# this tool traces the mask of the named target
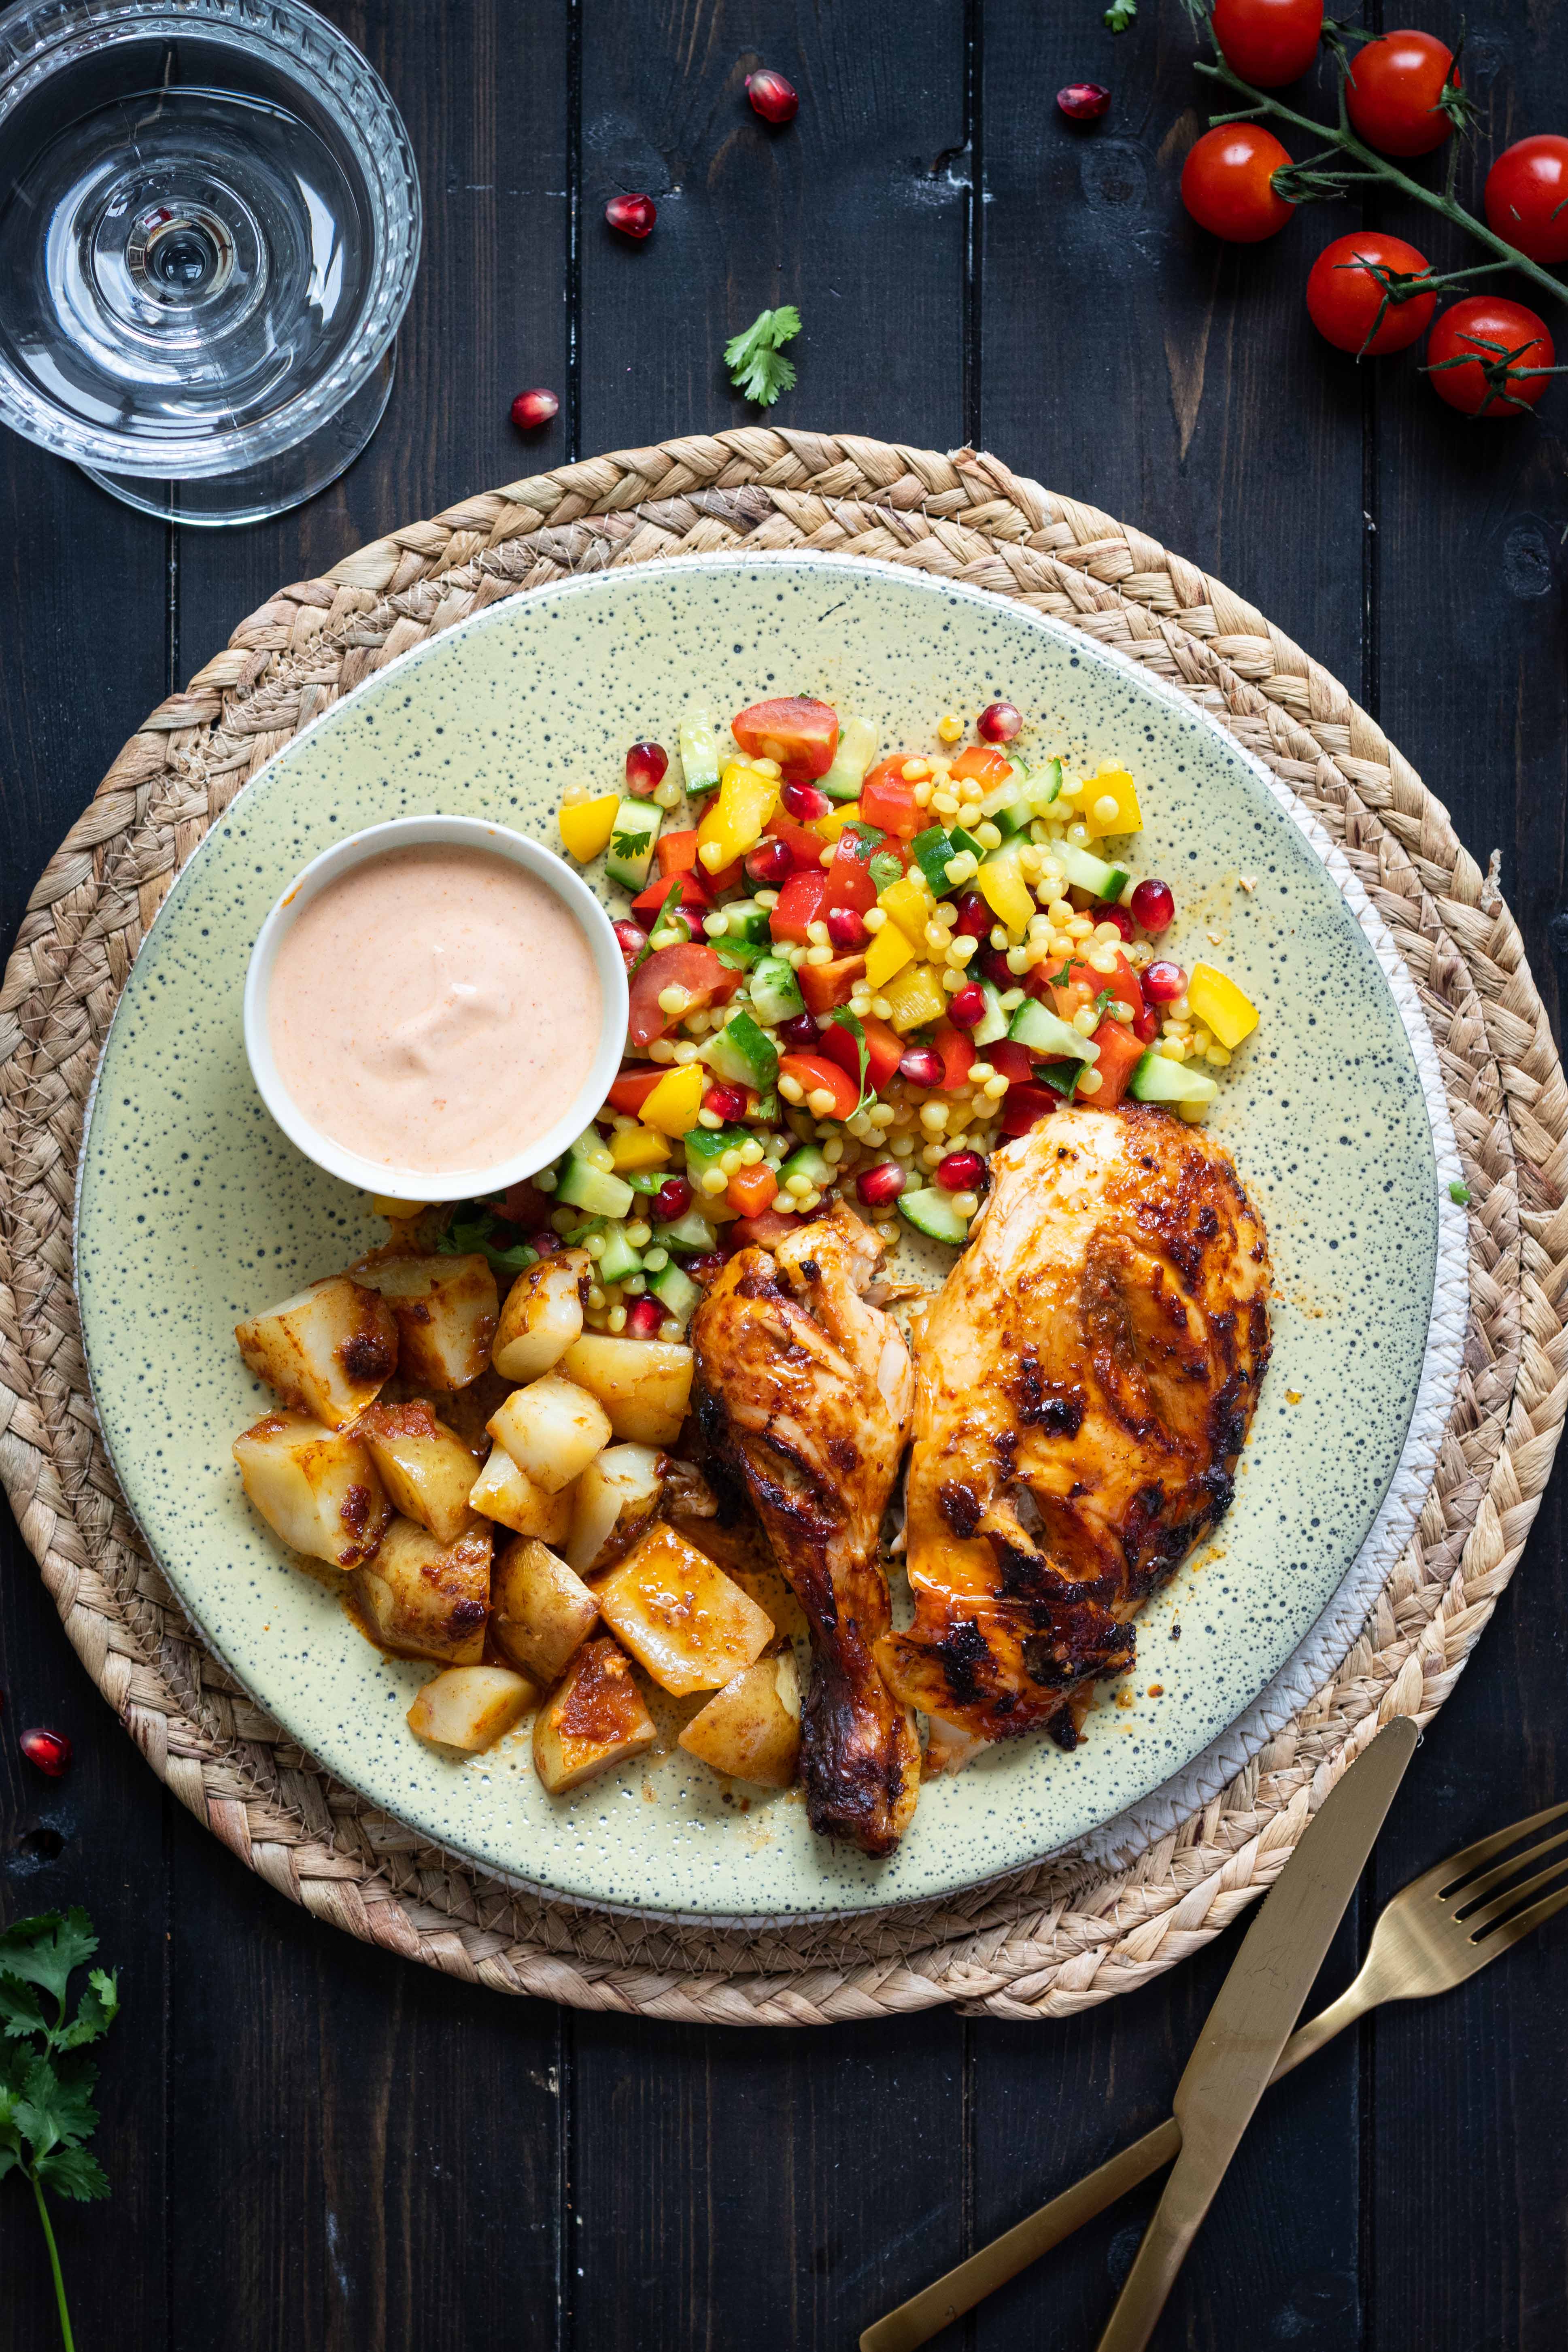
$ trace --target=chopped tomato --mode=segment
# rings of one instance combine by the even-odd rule
[[[878,890],[865,859],[857,853],[848,833],[841,837],[831,865],[824,870],[826,886],[821,904],[822,916],[839,907],[863,914],[877,902]]]
[[[829,706],[813,698],[792,697],[761,702],[741,712],[731,721],[733,737],[749,757],[773,759],[787,774],[814,777],[823,775],[832,766],[837,745],[839,729],[837,712]]]
[[[1003,1132],[1009,1137],[1016,1137],[1026,1133],[1058,1108],[1062,1098],[1051,1089],[1040,1084],[1013,1085],[1002,1106],[1000,1124]]]
[[[900,754],[874,768],[864,781],[859,796],[859,810],[864,820],[901,840],[910,840],[924,827],[927,817],[915,800],[913,785],[902,779],[901,769],[910,754]]]
[[[781,809],[775,811],[764,828],[764,838],[771,837],[782,842],[788,851],[797,871],[821,871],[822,839],[812,830]]]
[[[710,873],[700,866],[697,869],[708,892],[715,896],[739,887],[746,881],[743,856],[733,860],[727,866]]]
[[[798,1216],[784,1214],[764,1206],[758,1213],[740,1219],[728,1226],[724,1237],[727,1253],[747,1246],[773,1249],[800,1229],[802,1221]]]
[[[770,929],[774,942],[782,940],[801,945],[808,944],[807,926],[819,918],[827,878],[819,866],[814,873],[796,872],[784,883],[770,918]]]
[[[726,1195],[729,1204],[742,1218],[752,1218],[766,1210],[777,1192],[778,1183],[775,1172],[763,1162],[756,1166],[740,1168],[730,1178]]]
[[[1011,1087],[1032,1084],[1034,1075],[1033,1059],[1025,1046],[1015,1040],[1002,1039],[984,1048],[984,1057],[999,1075],[1007,1078]]]
[[[655,876],[632,902],[632,914],[644,920],[659,915],[668,898],[676,910],[687,915],[699,917],[710,910],[710,902],[695,871],[678,871],[674,875],[661,874]],[[671,881],[678,881],[679,886],[671,898]]]
[[[897,1071],[905,1050],[904,1044],[889,1024],[871,1013],[860,1017],[867,1058],[866,1084],[873,1093],[880,1093]],[[819,1050],[842,1066],[853,1079],[859,1077],[859,1048],[855,1038],[846,1025],[834,1022],[820,1034]]]
[[[931,1042],[942,1063],[942,1089],[952,1092],[965,1083],[972,1065],[977,1057],[977,1050],[970,1034],[944,1017],[936,1024]]]
[[[497,1209],[498,1215],[507,1222],[531,1230],[548,1225],[554,1203],[547,1195],[541,1193],[531,1182],[525,1180],[509,1187]]]
[[[1011,763],[999,751],[984,744],[971,744],[952,762],[949,774],[955,779],[975,779],[988,789],[1006,780],[1012,772]]]
[[[627,1037],[634,1048],[641,1048],[676,1025],[690,1011],[727,1002],[740,985],[742,971],[725,965],[712,949],[691,940],[657,950],[633,975],[630,985]],[[660,993],[674,987],[686,991],[687,1003],[678,1013],[666,1013],[659,1004]]]
[[[655,853],[660,874],[666,877],[675,872],[689,872],[697,866],[698,828],[690,828],[661,834],[655,844]]]
[[[1101,974],[1079,958],[1064,969],[1065,978],[1052,984],[1049,992],[1058,1013],[1069,1022],[1078,1010],[1093,1004],[1100,993],[1106,992],[1113,999],[1131,1004],[1135,1019],[1144,1011],[1144,1001],[1138,977],[1124,953],[1118,950],[1113,971]]]
[[[848,1003],[856,982],[866,970],[865,956],[858,954],[832,961],[825,965],[803,964],[795,973],[807,1010],[819,1016]]]
[[[607,1102],[615,1111],[636,1117],[640,1113],[643,1103],[666,1074],[665,1067],[654,1066],[623,1068],[609,1089]]]
[[[1084,1097],[1095,1108],[1111,1108],[1122,1100],[1131,1076],[1143,1055],[1144,1045],[1129,1027],[1109,1018],[1101,1022],[1091,1041],[1100,1047],[1100,1058],[1095,1066],[1102,1080],[1100,1089],[1091,1097]]]
[[[780,1058],[780,1076],[791,1076],[800,1085],[808,1099],[813,1091],[824,1090],[833,1097],[832,1110],[822,1115],[843,1120],[853,1116],[860,1092],[853,1077],[836,1062],[819,1054],[786,1054]]]

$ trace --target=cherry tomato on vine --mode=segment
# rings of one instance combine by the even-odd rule
[[[1454,64],[1453,52],[1436,37],[1421,31],[1401,30],[1387,34],[1361,48],[1349,68],[1344,90],[1352,127],[1371,147],[1392,156],[1415,157],[1435,150],[1450,136],[1455,121],[1439,103]],[[1455,90],[1463,88],[1458,74],[1453,75]]]
[[[1361,355],[1379,355],[1403,349],[1416,341],[1431,320],[1437,299],[1435,292],[1403,293],[1405,280],[1430,275],[1430,265],[1415,248],[1399,238],[1380,232],[1365,231],[1337,239],[1320,254],[1310,274],[1306,292],[1308,310],[1319,331],[1337,348]]]
[[[1322,0],[1215,0],[1212,14],[1212,33],[1225,58],[1242,79],[1258,88],[1277,88],[1293,81],[1309,69],[1317,54],[1323,19]]]
[[[1485,183],[1484,204],[1488,226],[1535,262],[1551,265],[1568,260],[1568,139],[1557,134],[1535,134],[1511,144],[1494,161]]]
[[[1443,312],[1433,330],[1426,361],[1434,390],[1451,406],[1471,416],[1516,417],[1541,401],[1555,360],[1552,340],[1544,321],[1528,307],[1502,298],[1485,295],[1463,299]]]
[[[1185,207],[1199,226],[1219,237],[1245,244],[1258,243],[1277,234],[1291,219],[1295,207],[1274,192],[1271,175],[1291,161],[1279,141],[1257,124],[1243,122],[1215,128],[1197,140],[1185,161],[1181,180],[1181,197]]]

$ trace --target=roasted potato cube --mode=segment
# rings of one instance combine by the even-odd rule
[[[349,1570],[373,1554],[393,1514],[371,1454],[355,1433],[334,1431],[300,1412],[288,1411],[268,1414],[234,1442],[233,1451],[247,1495],[275,1533],[294,1550]]]
[[[396,1321],[399,1372],[413,1386],[439,1392],[461,1389],[487,1369],[499,1315],[498,1287],[488,1260],[481,1254],[390,1258],[357,1268],[357,1278],[374,1286],[384,1299]]]
[[[369,1636],[382,1648],[399,1654],[464,1665],[477,1665],[482,1659],[491,1562],[491,1534],[488,1526],[477,1519],[450,1545],[443,1546],[435,1536],[405,1517],[394,1517],[372,1562],[354,1570],[350,1590]]]
[[[444,1545],[456,1541],[471,1517],[470,1493],[475,1475],[474,1456],[457,1434],[437,1418],[428,1402],[418,1398],[401,1404],[370,1406],[358,1425],[395,1510],[426,1527]]]
[[[592,1262],[585,1252],[573,1248],[542,1259],[518,1276],[503,1304],[492,1349],[494,1369],[510,1381],[530,1381],[553,1367],[581,1333]]]
[[[469,1495],[470,1507],[517,1533],[555,1546],[563,1545],[570,1532],[575,1488],[572,1486],[549,1495],[519,1469],[500,1444],[495,1444]]]
[[[633,1547],[657,1515],[662,1493],[666,1458],[655,1448],[629,1444],[607,1447],[581,1473],[575,1490],[571,1534],[563,1557],[579,1574],[611,1565]]]
[[[676,1696],[724,1686],[760,1655],[775,1635],[772,1618],[710,1559],[665,1524],[657,1524],[626,1558],[594,1588],[605,1622],[658,1685]]]
[[[679,1734],[679,1745],[719,1771],[751,1783],[777,1788],[789,1786],[795,1779],[801,1741],[799,1683],[794,1654],[786,1648],[775,1656],[763,1658],[738,1675],[702,1707]]]
[[[496,1559],[491,1580],[491,1630],[497,1643],[519,1667],[546,1686],[556,1680],[599,1619],[597,1599],[563,1560],[541,1541],[519,1537],[503,1547]]]
[[[692,1374],[692,1350],[685,1344],[586,1334],[574,1343],[561,1361],[560,1371],[600,1399],[615,1437],[656,1446],[674,1443],[688,1410]]]
[[[482,1752],[506,1734],[539,1701],[538,1686],[525,1675],[499,1666],[482,1664],[447,1668],[421,1689],[407,1713],[408,1727],[422,1739],[468,1752]]]
[[[611,1425],[596,1398],[559,1373],[551,1372],[511,1393],[487,1423],[489,1433],[534,1484],[554,1494],[574,1482],[590,1461],[610,1442]]]
[[[589,1643],[580,1651],[562,1685],[535,1715],[532,1738],[534,1765],[543,1785],[552,1794],[563,1793],[611,1766],[645,1752],[656,1740],[656,1727],[638,1689],[628,1660],[614,1641],[606,1637]]]
[[[275,1389],[289,1405],[302,1406],[317,1421],[334,1430],[348,1426],[374,1400],[397,1363],[397,1331],[392,1314],[375,1291],[341,1276],[319,1282],[235,1327],[235,1336],[247,1366]]]

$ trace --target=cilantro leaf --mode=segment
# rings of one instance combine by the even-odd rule
[[[1126,30],[1135,21],[1137,15],[1137,0],[1112,0],[1112,5],[1104,12],[1103,24],[1113,34],[1119,34]]]
[[[796,307],[788,304],[762,311],[750,327],[731,338],[724,346],[724,357],[735,389],[762,406],[771,406],[783,393],[792,388],[797,379],[794,363],[782,354],[782,346],[801,332],[801,320]]]
[[[40,1986],[63,2003],[69,1972],[90,1958],[98,1945],[87,1914],[78,1906],[63,1916],[55,1912],[17,1922],[0,1937],[0,1975]]]
[[[43,2010],[37,1990],[15,1978],[0,1977],[0,2031],[9,2037],[47,2031]]]
[[[89,1971],[89,1990],[80,1998],[75,2018],[56,2036],[56,2046],[62,2050],[73,2050],[100,2038],[109,2029],[118,2012],[119,2000],[116,1978],[100,1969]]]
[[[857,1045],[858,1097],[854,1111],[847,1116],[856,1117],[874,1097],[874,1091],[867,1084],[868,1059],[863,1024],[858,1015],[848,1010],[841,1008],[832,1013],[830,1025],[842,1025],[850,1034]]]
[[[483,1255],[494,1271],[516,1275],[536,1261],[539,1253],[521,1241],[503,1248],[496,1246],[489,1238],[497,1224],[492,1213],[482,1205],[469,1202],[459,1204],[447,1229],[437,1241],[437,1253],[448,1255]]]
[[[97,2160],[83,2147],[60,2146],[37,2160],[35,2169],[42,2183],[79,2202],[107,2198],[110,2193],[109,2180]]]

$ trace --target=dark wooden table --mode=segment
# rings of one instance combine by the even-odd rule
[[[1307,214],[1263,250],[1222,250],[1190,228],[1174,189],[1197,120],[1189,36],[1177,0],[1145,0],[1139,26],[1112,42],[1094,0],[753,0],[745,11],[689,0],[334,0],[405,110],[424,177],[426,241],[390,412],[368,455],[313,506],[247,533],[165,532],[19,440],[0,436],[0,917],[8,940],[32,881],[127,734],[278,583],[320,572],[364,538],[566,457],[742,422],[718,361],[722,341],[767,303],[798,303],[800,383],[778,419],[930,446],[986,445],[1019,470],[1138,523],[1241,590],[1350,684],[1447,804],[1479,857],[1493,847],[1550,1003],[1568,781],[1566,390],[1549,394],[1543,423],[1468,426],[1441,407],[1408,360],[1359,371],[1316,340],[1301,300],[1310,257],[1359,217],[1343,206]],[[1236,1936],[1142,1992],[1070,2021],[1026,2028],[937,2013],[815,2033],[681,2031],[501,2001],[334,1936],[251,1878],[161,1790],[89,1683],[8,1520],[0,1612],[0,1915],[86,1902],[121,1972],[125,2003],[101,2085],[110,2204],[58,2217],[82,2352],[516,2347],[620,2352],[847,2347],[868,2318],[1160,2116]],[[1159,2344],[1334,2352],[1544,2352],[1568,2336],[1568,1922],[1443,2003],[1379,2018],[1291,2080],[1260,2114],[1163,2325]],[[1560,1479],[1476,1660],[1425,1743],[1323,1980],[1338,1990],[1388,1892],[1468,1836],[1564,1795],[1568,1602]],[[1568,0],[1480,0],[1467,49],[1483,154],[1529,130],[1568,126]],[[944,2340],[974,2347],[1091,2345],[1149,2208],[1146,2198],[1109,2217]],[[0,2345],[29,2352],[56,2339],[30,2200],[0,2189]],[[743,103],[743,74],[766,60],[799,87],[797,123],[771,134]],[[20,1760],[16,1727],[41,1720],[69,1731],[76,1769],[57,1785]],[[637,187],[659,202],[657,234],[635,247],[603,226],[606,197]],[[1057,87],[1089,76],[1114,86],[1110,116],[1085,133],[1056,113]],[[524,442],[507,422],[515,390],[558,388],[559,424]],[[1441,223],[1419,240],[1437,260],[1470,258]],[[1416,15],[1453,38],[1458,0]]]

